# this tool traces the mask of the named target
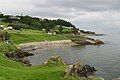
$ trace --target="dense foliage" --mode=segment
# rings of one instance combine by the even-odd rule
[[[15,16],[9,15],[0,14],[0,19],[5,22],[11,23],[13,23],[9,25],[12,26],[14,26],[14,28],[17,27],[18,28],[22,28],[27,29],[25,28],[29,29],[28,28],[32,29],[30,28],[35,29],[41,29],[39,30],[45,29],[49,31],[50,30],[55,28],[55,26],[59,25],[68,27],[72,27],[75,28],[75,26],[71,23],[62,19],[52,20],[47,19],[43,19],[35,17],[27,16],[29,15],[23,16]],[[15,17],[16,18],[17,17],[21,19],[15,20],[11,20],[10,17],[12,16],[14,18]]]

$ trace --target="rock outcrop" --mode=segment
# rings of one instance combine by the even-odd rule
[[[80,45],[92,45],[92,43],[88,41],[84,40],[70,40],[73,42]]]
[[[72,65],[68,65],[65,71],[66,76],[73,75],[77,75],[83,77],[88,77],[89,75],[93,75],[97,70],[95,68],[88,65],[82,65],[79,63]]]
[[[76,39],[71,39],[71,41],[79,45],[100,45],[104,44],[104,42],[98,39],[94,40],[96,39],[86,37],[85,39],[80,39],[82,40]]]
[[[95,41],[95,45],[99,45],[104,44],[104,42],[98,39],[96,40]]]
[[[83,77],[88,77],[89,75],[93,75],[97,70],[95,68],[88,65],[82,65],[79,63],[74,64],[72,65],[68,65],[68,67],[67,65],[64,61],[62,57],[58,56],[53,56],[51,57],[46,61],[42,64],[45,65],[55,65],[53,66],[58,65],[56,66],[60,65],[64,65],[67,66],[67,67],[65,71],[65,75],[68,76],[77,75]]]
[[[16,61],[19,61],[27,65],[28,66],[30,66],[31,65],[29,61],[29,60],[24,59],[24,57],[26,57],[34,55],[34,54],[26,52],[23,51],[18,49],[18,50],[7,53],[5,55],[9,58]]]
[[[62,65],[66,65],[66,64],[63,59],[62,57],[58,56],[51,56],[48,60],[43,63],[43,65],[49,65],[53,64],[54,65],[58,64]]]

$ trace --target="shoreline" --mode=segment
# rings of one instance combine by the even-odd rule
[[[39,49],[43,49],[53,47],[57,47],[67,45],[77,45],[75,43],[70,40],[59,40],[55,41],[50,41],[36,42],[25,43],[19,44],[18,43],[17,48],[22,50],[25,51],[29,51]]]

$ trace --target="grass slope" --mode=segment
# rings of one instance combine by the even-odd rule
[[[61,74],[64,69],[64,66],[60,66],[60,64],[58,68],[58,66],[50,67],[52,66],[45,66],[31,67],[27,67],[20,64],[22,63],[18,63],[14,61],[9,60],[9,59],[3,57],[5,56],[1,55],[0,56],[0,80],[59,80],[61,78]]]

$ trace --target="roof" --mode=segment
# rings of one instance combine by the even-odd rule
[[[19,19],[21,18],[14,16],[12,16],[8,18],[12,19]]]

